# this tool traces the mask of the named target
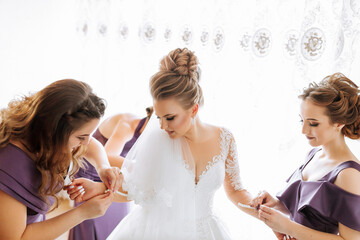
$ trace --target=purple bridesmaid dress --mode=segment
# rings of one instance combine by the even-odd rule
[[[354,161],[347,161],[340,164],[322,178],[317,181],[303,181],[302,175],[302,171],[306,165],[310,162],[319,149],[314,149],[309,153],[307,162],[298,168],[290,177],[287,181],[288,183],[287,187],[277,195],[277,198],[286,206],[290,213],[290,219],[309,228],[328,233],[337,234],[339,230],[338,222],[354,230],[360,231],[360,196],[346,191],[340,188],[334,184],[338,174],[344,169],[349,168],[353,168],[360,171],[360,165]]]
[[[69,233],[69,240],[105,240],[108,236],[119,223],[129,212],[129,203],[115,203],[114,201],[103,216],[95,219],[90,219],[85,221],[71,229]],[[101,181],[97,173],[95,168],[89,163],[85,160],[87,164],[86,169],[80,169],[75,177],[78,178],[82,177],[90,179],[94,181],[100,182]],[[142,119],[137,127],[131,140],[130,140],[125,144],[120,156],[125,157],[140,135],[140,131],[144,124],[147,118]],[[104,146],[108,140],[108,139],[103,136],[98,129],[97,129],[93,135],[93,137],[100,141]],[[75,207],[80,204],[75,203]]]
[[[40,171],[36,167],[34,161],[22,150],[11,143],[0,149],[0,190],[6,193],[26,206],[27,210],[27,225],[33,223],[43,221],[45,220],[45,215],[55,200],[51,197],[47,197],[47,199],[43,199],[38,193],[42,178]]]

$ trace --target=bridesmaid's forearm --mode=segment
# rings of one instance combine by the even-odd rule
[[[121,169],[122,165],[124,161],[124,158],[120,156],[112,155],[107,155],[109,161],[111,166],[113,167],[117,167]]]
[[[304,226],[295,222],[291,221],[289,228],[290,229],[288,234],[298,240],[320,240],[318,239],[325,240],[346,240],[341,237],[340,236],[328,233],[320,232]]]
[[[92,138],[89,144],[85,153],[85,157],[96,169],[99,172],[100,169],[105,168],[109,168],[110,166],[110,164],[108,160],[107,155],[104,148],[98,140],[94,138]]]
[[[72,209],[67,212],[55,217],[42,222],[34,223],[27,226],[25,231],[20,240],[31,240],[35,239],[40,240],[46,240],[55,239],[67,231],[87,219],[86,218],[83,213],[81,208],[77,207],[77,208]]]

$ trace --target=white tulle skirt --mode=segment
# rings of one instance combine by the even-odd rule
[[[140,206],[136,206],[130,214],[124,218],[109,236],[107,239],[110,240],[169,240],[171,239],[176,240],[180,240],[187,239],[192,240],[196,239],[195,234],[194,226],[190,226],[188,223],[184,222],[179,223],[176,219],[164,219],[161,221],[157,218],[157,214],[153,210],[149,209],[145,209]]]
[[[161,223],[156,219],[157,225],[151,224],[155,214],[139,206],[137,206],[128,216],[123,219],[106,240],[196,240],[231,240],[231,238],[226,227],[222,222],[222,221],[215,216],[210,216],[196,220],[195,225],[191,226],[186,222],[179,223],[176,219],[166,219]],[[190,221],[192,225],[194,223]]]

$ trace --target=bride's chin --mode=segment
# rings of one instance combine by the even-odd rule
[[[179,135],[174,132],[170,134],[167,135],[172,139],[180,138],[179,137]]]
[[[174,139],[178,138],[178,136],[174,134],[172,134],[168,136],[172,139]]]

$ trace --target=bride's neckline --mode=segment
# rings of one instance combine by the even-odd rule
[[[188,165],[185,164],[185,168],[191,172],[194,178],[194,182],[196,186],[198,186],[202,179],[219,160],[223,154],[224,150],[225,132],[223,128],[219,128],[219,136],[220,152],[212,156],[211,160],[206,163],[205,167],[197,177],[195,169],[189,169]],[[194,166],[195,168],[197,167],[195,166]]]
[[[214,156],[213,156],[212,160],[208,161],[206,165],[204,170],[202,172],[198,177],[194,176],[195,185],[198,186],[201,180],[210,170],[210,169],[219,161],[215,159],[220,159],[222,153],[218,153],[220,154],[218,154]],[[222,152],[222,150],[220,151]]]

